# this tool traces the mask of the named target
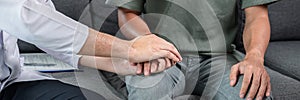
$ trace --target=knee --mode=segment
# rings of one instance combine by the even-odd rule
[[[170,99],[181,94],[183,92],[185,84],[185,79],[183,74],[179,69],[174,67],[174,68],[169,69],[162,73],[156,74],[149,76],[127,76],[125,80],[126,80],[128,92],[129,93],[128,98],[128,99],[133,100],[137,100],[141,99],[146,100],[168,99],[169,98]]]

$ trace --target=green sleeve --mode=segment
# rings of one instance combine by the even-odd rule
[[[279,0],[242,0],[242,9],[244,9],[248,7],[260,5],[269,4],[277,1]]]
[[[124,8],[136,11],[141,12],[143,11],[144,7],[145,0],[106,0],[106,4],[110,5]]]

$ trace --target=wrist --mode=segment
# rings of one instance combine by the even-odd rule
[[[253,50],[248,52],[247,51],[245,58],[246,59],[250,59],[257,60],[261,62],[264,62],[264,54],[258,51]]]
[[[128,59],[129,55],[130,57],[130,52],[132,52],[131,42],[126,40],[117,39],[114,43],[114,45],[112,51],[112,56],[115,57],[121,58]]]

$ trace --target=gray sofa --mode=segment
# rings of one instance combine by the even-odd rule
[[[269,72],[271,78],[272,88],[272,92],[275,99],[286,100],[294,100],[299,99],[300,95],[300,58],[299,60],[300,54],[300,16],[300,12],[298,11],[300,8],[299,3],[300,5],[300,0],[281,0],[281,1],[268,5],[269,11],[269,16],[271,27],[271,37],[270,41],[265,57],[265,64],[267,68],[271,69],[271,72]],[[238,50],[244,52],[241,36],[242,34],[245,18],[244,12],[239,9],[239,21],[241,25],[240,32],[236,39],[235,43]]]
[[[269,14],[272,28],[272,32],[271,41],[266,54],[266,65],[275,70],[283,74],[293,78],[299,81],[300,81],[300,52],[299,54],[300,48],[300,14],[299,9],[300,11],[300,5],[299,7],[300,1],[298,0],[284,0],[286,1],[279,2],[270,6],[270,12]]]
[[[300,16],[300,12],[298,11],[300,8],[300,0],[282,0],[282,1],[269,5],[269,12],[272,31],[271,41],[266,54],[265,58],[265,62],[266,68],[270,69],[269,73],[271,78],[272,88],[272,93],[275,99],[282,100],[292,100],[300,98],[300,71],[300,52],[300,18],[297,16]],[[85,24],[97,30],[108,33],[114,36],[118,31],[117,13],[115,8],[104,4],[104,0],[76,0],[76,2],[73,0],[52,0],[55,4],[57,10],[68,16]],[[120,82],[111,77],[120,77],[115,74],[107,72],[101,71],[97,71],[94,69],[86,68],[82,67],[83,72],[74,72],[52,73],[47,73],[54,77],[60,79],[65,82],[83,87],[95,91],[108,99],[126,99],[126,93],[125,84]],[[22,41],[18,41],[21,53],[44,52],[35,47],[35,46]],[[241,32],[237,37],[235,42],[237,49],[243,52],[243,47],[241,38],[243,26],[244,17],[243,12],[239,9],[239,13],[241,28]],[[96,75],[91,75],[90,72],[96,73]]]
[[[277,80],[273,80],[274,86],[274,91],[278,91],[273,93],[280,99],[299,99],[300,95],[300,38],[300,11],[299,13],[300,5],[300,0],[283,0],[279,2],[269,6],[270,12],[269,12],[271,27],[271,41],[265,56],[265,65],[274,70],[282,74],[283,75],[288,77],[288,79]]]

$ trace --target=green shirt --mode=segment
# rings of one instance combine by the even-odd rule
[[[237,0],[107,0],[106,4],[108,4],[133,10],[138,11],[143,13],[142,17],[150,28],[151,32],[161,34],[170,39],[176,46],[182,54],[187,53],[215,54],[224,53],[232,51],[233,49],[231,45],[233,42],[238,31],[237,12]],[[242,0],[242,9],[252,6],[266,4],[271,3],[278,0]]]

